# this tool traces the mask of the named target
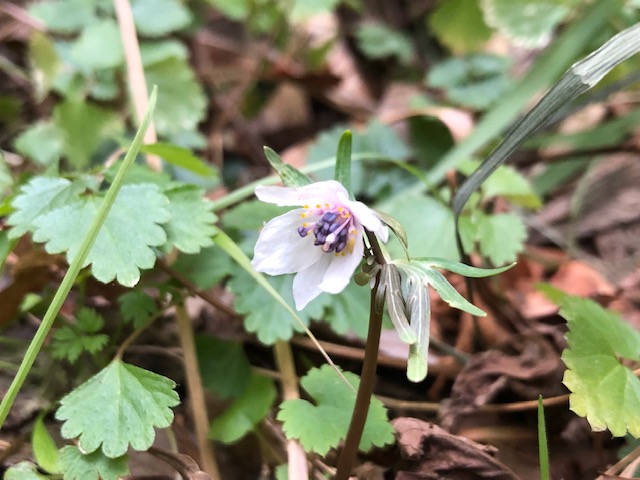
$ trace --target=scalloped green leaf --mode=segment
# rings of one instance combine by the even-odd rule
[[[104,319],[94,310],[86,308],[81,308],[76,315],[77,322],[75,326],[65,325],[57,329],[53,335],[52,350],[53,358],[66,359],[71,363],[75,363],[83,352],[94,354],[102,350],[107,344],[109,340],[108,335],[98,333],[104,325]]]
[[[118,67],[124,63],[124,51],[119,29],[115,20],[109,19],[105,19],[98,22],[90,24],[84,28],[80,36],[75,42],[71,49],[70,55],[73,63],[86,73],[98,70]]]
[[[355,35],[358,47],[367,57],[374,59],[381,59],[389,57],[395,57],[403,64],[410,64],[413,54],[413,46],[409,38],[404,34],[392,29],[381,23],[365,23],[356,28]]]
[[[571,7],[578,3],[576,0],[483,0],[480,4],[484,10],[485,18],[488,24],[498,29],[502,33],[524,46],[531,48],[543,46],[549,39],[555,27],[561,23],[571,12]]]
[[[29,6],[29,13],[44,23],[48,30],[55,32],[64,34],[73,33],[81,29],[95,19],[95,4],[86,0],[50,0],[48,1],[40,1]]]
[[[215,223],[217,218],[213,211],[213,203],[204,197],[204,189],[193,185],[179,185],[163,191],[169,200],[167,208],[171,216],[169,221],[163,225],[167,235],[167,244],[174,246],[182,252],[193,254],[197,253],[203,248],[214,245],[212,238],[217,230]]]
[[[154,314],[159,310],[155,300],[142,290],[134,289],[121,295],[118,300],[121,316],[127,322],[132,322],[135,328],[141,328],[150,318]]]
[[[514,262],[517,258],[518,253],[522,251],[527,234],[525,226],[520,218],[516,215],[512,213],[500,213],[496,214],[483,216],[481,221],[478,226],[478,237],[480,252],[483,256],[487,258],[495,265],[499,265],[507,263]]]
[[[622,363],[623,359],[640,361],[640,333],[613,312],[605,309],[591,300],[569,295],[548,285],[540,285],[539,289],[561,308],[560,315],[566,319],[569,331],[566,336],[568,346],[562,354],[562,359],[567,367],[564,375],[563,382],[571,392],[570,399],[570,409],[580,416],[586,417],[593,430],[600,431],[607,429],[616,437],[624,436],[628,432],[636,438],[640,437],[640,381],[629,368]]]
[[[154,428],[166,428],[172,423],[173,415],[171,408],[179,404],[179,398],[172,380],[141,368],[117,360],[68,394],[60,401],[61,405],[56,414],[57,419],[64,421],[61,431],[63,437],[69,439],[79,437],[78,445],[84,452],[91,453],[100,448],[103,454],[112,459],[125,455],[129,447],[144,452],[152,445],[155,438]]]
[[[269,345],[274,343],[278,340],[289,340],[296,331],[301,331],[300,326],[287,309],[275,299],[245,271],[237,270],[228,284],[229,289],[235,294],[234,306],[237,312],[245,316],[244,325],[246,331],[256,333],[260,341]],[[273,277],[269,276],[264,278],[290,306],[294,303],[292,289],[293,275],[282,275]],[[308,304],[303,311],[296,312],[306,326],[312,318],[321,318],[326,304],[330,301],[327,295],[322,295]]]
[[[64,470],[64,480],[117,480],[129,473],[128,461],[128,457],[124,455],[111,459],[98,450],[85,455],[77,446],[67,446],[61,449],[60,457]]]
[[[201,86],[196,80],[194,72],[185,59],[172,57],[149,65],[145,69],[146,80],[149,90],[155,84],[162,93],[159,97],[154,117],[157,133],[161,135],[167,136],[196,128],[199,122],[203,120],[206,112],[207,101]]]
[[[12,206],[15,211],[8,217],[7,224],[13,227],[9,233],[9,238],[13,239],[18,238],[28,232],[36,229],[35,222],[40,216],[71,203],[78,198],[83,186],[61,177],[35,177],[21,187],[19,192],[12,202]]]
[[[131,7],[136,27],[139,34],[150,37],[156,37],[165,35],[184,28],[191,22],[192,18],[188,9],[183,3],[176,0],[135,0],[131,2]]]
[[[209,432],[209,438],[226,443],[234,443],[253,430],[258,423],[267,415],[277,396],[277,391],[271,379],[260,375],[252,374],[248,384],[242,393],[223,414],[218,417],[212,422]]]
[[[355,403],[356,392],[350,389],[329,365],[324,365],[320,368],[313,368],[301,380],[301,385],[315,402],[314,404],[302,399],[288,400],[282,403],[277,419],[283,422],[283,428],[287,438],[298,439],[305,450],[324,455],[332,448],[337,447],[341,440],[345,438]],[[366,423],[359,445],[360,451],[367,451],[373,446],[382,446],[394,442],[393,429],[387,418],[387,412],[381,401],[372,396]],[[356,389],[360,381],[358,375],[345,371],[345,377]]]
[[[39,164],[45,166],[49,165],[58,160],[63,150],[64,143],[61,133],[55,125],[49,121],[41,121],[32,125],[25,130],[15,139],[14,144],[16,151],[22,155],[27,157]]]
[[[8,468],[4,474],[3,479],[6,480],[48,480],[48,477],[39,473],[37,469],[37,466],[30,462],[26,461],[22,461]]]
[[[115,279],[123,286],[133,287],[140,280],[140,269],[151,269],[155,263],[156,256],[151,247],[163,245],[167,238],[164,229],[159,225],[170,220],[170,215],[166,207],[169,202],[156,185],[144,184],[123,186],[108,215],[83,266],[91,265],[93,277],[107,284]],[[51,211],[37,218],[34,223],[36,227],[33,234],[34,241],[45,243],[45,249],[50,253],[67,253],[67,258],[70,264],[77,253],[83,237],[88,230],[103,199],[102,195],[85,196],[73,203]]]

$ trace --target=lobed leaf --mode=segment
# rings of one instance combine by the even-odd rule
[[[168,378],[132,365],[117,360],[68,394],[60,401],[61,405],[56,414],[57,419],[64,421],[61,431],[62,436],[68,439],[79,437],[78,446],[86,453],[96,452],[100,447],[102,453],[111,459],[123,456],[129,447],[141,451],[147,450],[153,443],[155,436],[154,428],[164,428],[169,426],[174,418],[171,409],[179,403],[179,398],[174,389],[175,383]]]
[[[106,456],[99,450],[85,454],[76,446],[67,446],[61,449],[60,459],[64,469],[64,480],[117,480],[129,473],[128,460],[127,456],[123,455],[116,458],[110,458]]]
[[[283,422],[283,428],[287,438],[294,438],[299,440],[305,451],[313,451],[320,455],[325,455],[331,448],[335,448],[345,438],[355,403],[356,392],[347,386],[329,365],[324,365],[320,368],[313,368],[301,380],[301,385],[315,402],[314,404],[302,399],[288,400],[282,403],[277,419]],[[366,422],[359,446],[361,451],[367,451],[373,446],[381,446],[394,442],[393,429],[388,421],[386,410],[378,399],[372,397]],[[360,379],[354,374],[347,371],[344,375],[353,387],[357,388]]]
[[[121,295],[118,299],[121,315],[124,321],[128,322],[132,322],[135,328],[141,328],[150,318],[154,314],[159,310],[155,300],[143,291],[138,289],[134,289]]]
[[[613,312],[607,310],[590,300],[568,295],[548,285],[538,287],[555,303],[561,307],[560,313],[567,321],[569,331],[566,336],[568,347],[563,351],[562,359],[567,367],[564,376],[563,382],[571,392],[570,399],[570,408],[579,416],[586,417],[593,430],[598,431],[609,429],[614,436],[624,436],[628,432],[636,438],[640,437],[640,381],[629,368],[622,363],[623,359],[640,361],[640,333]]]
[[[156,185],[144,184],[123,186],[108,215],[83,266],[92,265],[92,273],[95,278],[105,283],[111,282],[115,279],[122,285],[132,287],[140,280],[140,269],[148,269],[154,266],[156,256],[151,247],[163,245],[166,241],[166,235],[160,224],[167,222],[170,218],[170,214],[166,207],[169,202]],[[82,239],[88,230],[104,198],[96,195],[83,197],[74,203],[51,211],[41,216],[34,222],[36,226],[33,236],[34,241],[46,243],[45,247],[48,253],[67,252],[67,259],[71,263],[76,255]]]

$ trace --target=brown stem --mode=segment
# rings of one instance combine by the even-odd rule
[[[183,303],[177,303],[176,308],[176,316],[179,336],[183,354],[191,412],[192,412],[200,458],[203,470],[210,475],[212,480],[217,480],[221,479],[213,448],[209,441],[207,433],[209,424],[206,407],[204,391],[199,370],[195,349],[195,345],[191,322]]]
[[[382,324],[383,309],[376,309],[376,296],[380,280],[380,272],[376,276],[375,284],[371,292],[369,325],[360,382],[358,389],[353,413],[344,445],[338,461],[336,480],[348,480],[355,459],[367,416],[376,375],[377,361]],[[369,242],[378,262],[384,263],[384,257],[374,234],[366,231]]]

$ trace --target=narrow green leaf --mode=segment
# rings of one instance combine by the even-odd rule
[[[341,137],[338,143],[336,156],[335,175],[335,180],[342,184],[349,193],[352,198],[353,194],[351,190],[351,163],[352,141],[352,136],[351,131],[347,130]]]
[[[549,480],[549,456],[547,436],[543,402],[542,395],[539,395],[538,400],[538,444],[539,452],[540,474],[541,480]]]
[[[270,164],[280,177],[282,181],[286,186],[295,187],[300,187],[312,183],[311,179],[289,164],[285,164],[277,153],[269,147],[264,147],[265,155]]]
[[[496,149],[492,151],[483,163],[461,186],[454,197],[453,206],[456,217],[460,214],[464,205],[470,196],[516,149],[520,144],[536,130],[546,123],[559,109],[595,85],[610,71],[616,66],[640,51],[640,24],[637,24],[617,34],[598,49],[582,60],[574,64],[540,101],[514,126],[506,137]]]
[[[78,445],[84,452],[91,453],[100,448],[107,457],[114,459],[125,454],[129,447],[144,452],[152,445],[155,438],[155,428],[164,428],[169,426],[174,418],[171,408],[179,404],[179,398],[172,380],[141,368],[117,360],[68,394],[60,402],[61,406],[56,413],[56,418],[65,422],[60,433],[67,439],[79,437]]]
[[[50,473],[61,473],[58,448],[44,424],[44,413],[41,413],[37,418],[34,424],[32,435],[32,447],[35,459],[39,466]]]
[[[416,279],[411,283],[406,300],[410,323],[413,330],[416,332],[417,340],[414,344],[410,345],[409,354],[407,361],[407,378],[413,382],[420,382],[428,375],[428,351],[430,340],[430,321],[431,317],[429,289]]]
[[[462,310],[477,316],[486,316],[486,313],[465,299],[448,281],[444,275],[437,270],[429,268],[424,268],[422,269],[428,280],[428,284],[433,287],[444,301],[452,307]]]
[[[153,154],[159,156],[168,163],[187,170],[203,177],[217,177],[217,171],[192,153],[189,149],[184,148],[168,143],[157,143],[141,146],[141,152]]]
[[[389,316],[398,335],[402,341],[408,344],[414,344],[417,340],[416,333],[409,323],[405,313],[405,306],[401,295],[402,289],[400,282],[401,279],[400,274],[396,266],[392,264],[384,264],[382,268],[380,289],[384,291]]]
[[[505,266],[498,268],[487,269],[470,266],[459,262],[442,258],[428,257],[421,257],[419,258],[411,258],[411,262],[416,262],[426,267],[432,267],[447,270],[461,275],[466,277],[477,278],[482,278],[502,273],[515,265],[515,262]]]

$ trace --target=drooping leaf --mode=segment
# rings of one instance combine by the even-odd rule
[[[64,142],[64,152],[73,166],[77,168],[86,167],[101,142],[119,132],[123,126],[121,119],[113,112],[84,101],[68,99],[54,107],[53,116],[55,126],[61,131]]]
[[[562,359],[568,368],[565,372],[563,382],[571,392],[570,399],[570,408],[577,414],[587,419],[593,430],[598,431],[609,429],[614,436],[623,436],[628,432],[636,438],[640,437],[640,381],[627,366],[621,362],[625,360],[640,361],[640,333],[614,313],[603,308],[591,300],[568,295],[548,285],[543,285],[538,287],[555,303],[561,307],[560,314],[567,320],[569,331],[566,336],[568,348],[563,351]]]
[[[413,55],[413,47],[410,40],[403,34],[390,28],[383,24],[379,23],[364,23],[357,28],[355,33],[358,46],[363,53],[370,58],[375,59],[379,59],[393,56],[397,58],[400,63],[405,64],[410,63]]]
[[[86,308],[81,308],[77,314],[77,323],[75,326],[65,325],[57,329],[53,336],[52,349],[52,353],[55,358],[62,359],[67,359],[70,363],[75,363],[83,352],[94,354],[100,351],[105,347],[109,340],[108,335],[97,333],[104,327],[104,319],[94,310]]]
[[[426,277],[426,283],[437,291],[438,295],[448,304],[452,307],[462,310],[477,316],[486,316],[486,313],[468,301],[453,287],[442,273],[435,269],[429,268],[421,268]]]
[[[187,7],[181,2],[177,0],[135,0],[131,2],[131,7],[137,31],[144,36],[153,37],[163,36],[187,26],[191,21],[191,15]]]
[[[115,278],[122,285],[132,287],[140,280],[140,269],[148,269],[154,266],[156,257],[151,247],[163,245],[166,241],[166,233],[159,224],[169,221],[170,215],[166,207],[168,200],[155,185],[147,184],[123,186],[108,215],[83,266],[92,265],[92,273],[95,278],[105,283],[112,282]],[[101,204],[103,196],[84,196],[75,202],[44,214],[35,220],[34,241],[46,243],[45,248],[50,253],[66,252],[70,263],[77,253],[81,240],[89,228]]]
[[[154,314],[159,310],[155,300],[142,290],[134,289],[121,295],[118,299],[120,310],[123,320],[128,322],[132,322],[135,328],[141,328],[150,318]]]
[[[248,384],[242,393],[223,414],[218,417],[212,422],[209,432],[209,438],[226,443],[234,443],[254,429],[258,422],[266,416],[277,396],[277,392],[272,380],[260,375],[252,374]]]
[[[180,147],[176,145],[164,143],[156,143],[151,145],[146,145],[141,148],[141,152],[157,155],[163,158],[166,162],[192,172],[200,176],[207,177],[217,176],[217,171],[197,157],[188,149]]]
[[[288,400],[282,403],[277,419],[284,422],[283,428],[287,437],[298,439],[306,451],[313,451],[320,455],[324,455],[332,448],[337,447],[340,441],[345,438],[355,402],[355,392],[348,387],[329,365],[325,365],[320,368],[313,368],[301,380],[301,385],[315,402],[315,405],[303,399]],[[367,419],[359,446],[361,451],[367,451],[373,446],[381,446],[393,442],[393,429],[387,419],[386,409],[378,399],[372,397]],[[356,389],[359,383],[359,377],[347,371],[344,376]]]
[[[98,22],[90,24],[84,28],[80,36],[71,49],[71,59],[83,72],[88,73],[97,70],[117,67],[124,63],[124,52],[119,29],[117,23],[111,19],[105,19]]]
[[[95,18],[95,3],[84,0],[48,0],[32,3],[29,7],[29,13],[44,23],[48,30],[64,34],[73,33],[93,22]]]
[[[428,257],[422,258],[412,258],[411,261],[421,264],[423,266],[447,270],[460,275],[472,278],[482,278],[494,275],[499,274],[513,267],[515,264],[510,264],[503,267],[490,269],[475,267],[447,259]]]
[[[86,454],[81,451],[77,446],[67,446],[61,449],[60,457],[64,470],[64,480],[117,480],[129,473],[128,460],[127,455],[123,455],[116,458],[110,458],[106,456],[99,450]]]
[[[194,73],[186,61],[175,57],[171,58],[148,65],[145,69],[146,78],[148,89],[155,84],[162,93],[159,97],[155,115],[155,124],[158,134],[166,136],[188,130],[193,130],[204,117],[206,109],[207,102],[201,86],[196,80]]]
[[[246,389],[251,377],[251,365],[240,343],[220,339],[199,334],[196,338],[196,348],[199,367],[204,387],[223,398],[234,397],[239,397]]]
[[[430,16],[428,21],[431,32],[435,34],[440,41],[455,53],[461,54],[480,50],[491,34],[491,29],[485,24],[478,0],[442,0]]]
[[[153,443],[155,436],[154,428],[164,428],[169,426],[174,418],[171,409],[179,403],[179,398],[174,389],[175,383],[170,379],[135,366],[117,360],[68,394],[60,401],[61,405],[56,414],[57,419],[64,421],[61,431],[62,436],[67,439],[79,437],[78,444],[83,452],[92,453],[101,447],[102,453],[113,460],[124,455],[129,447],[141,451],[147,450]]]
[[[170,220],[164,225],[167,236],[167,244],[173,246],[184,253],[197,253],[203,248],[213,245],[212,237],[217,231],[215,224],[217,218],[213,212],[213,203],[204,197],[204,190],[193,185],[180,185],[163,191],[169,200],[167,208],[171,216]]]

